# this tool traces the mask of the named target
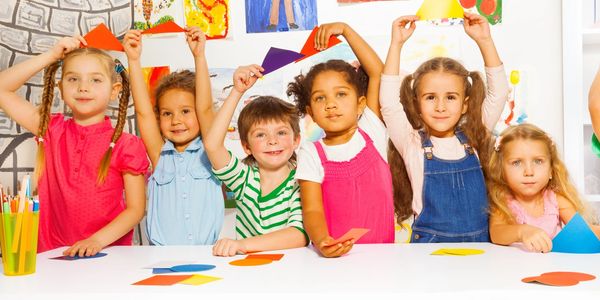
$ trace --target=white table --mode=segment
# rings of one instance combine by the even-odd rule
[[[334,259],[321,258],[310,247],[272,252],[285,254],[282,260],[267,265],[251,267],[238,267],[227,264],[231,261],[246,257],[240,256],[226,258],[211,256],[211,246],[183,246],[157,247],[147,246],[113,247],[102,250],[109,254],[102,258],[73,261],[49,260],[59,255],[63,248],[38,254],[36,274],[14,277],[0,275],[0,300],[29,299],[205,299],[221,296],[242,299],[341,299],[407,299],[399,296],[407,296],[411,299],[435,298],[454,299],[562,299],[600,299],[600,255],[563,254],[555,253],[542,254],[526,252],[516,247],[505,247],[484,243],[466,244],[424,244],[356,245],[348,255]],[[224,279],[199,286],[177,285],[169,286],[134,286],[130,284],[151,276],[151,270],[142,268],[163,260],[187,260],[202,264],[214,264],[217,268],[199,273]],[[552,271],[574,271],[592,274],[599,277],[592,281],[585,281],[571,287],[555,287],[522,283],[520,279]],[[473,248],[485,250],[485,254],[470,256],[435,256],[429,254],[440,248]]]

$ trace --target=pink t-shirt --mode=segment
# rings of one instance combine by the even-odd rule
[[[71,245],[78,241],[89,237],[110,222],[125,209],[123,173],[143,174],[147,171],[149,164],[144,146],[140,138],[123,132],[114,148],[107,177],[103,185],[97,187],[97,178],[100,161],[109,146],[114,130],[108,118],[98,124],[83,126],[76,124],[73,119],[67,119],[60,113],[51,116],[47,133],[44,137],[46,162],[38,187],[40,203],[40,219],[38,252]],[[112,245],[132,245],[132,230],[118,240]]]
[[[508,206],[515,218],[517,224],[527,224],[544,230],[550,238],[554,238],[559,233],[562,228],[562,224],[559,217],[559,211],[558,204],[555,193],[552,190],[548,189],[543,193],[544,207],[544,213],[538,217],[531,216],[519,203],[519,202],[513,199],[508,199]]]

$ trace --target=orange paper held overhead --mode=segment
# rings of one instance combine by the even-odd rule
[[[180,282],[181,281],[191,278],[194,275],[156,275],[151,277],[150,277],[132,284],[135,285],[161,285],[165,286],[168,285],[172,285]]]
[[[255,266],[268,264],[272,262],[272,260],[271,259],[257,258],[248,258],[246,259],[236,260],[229,263],[230,265],[239,266]]]
[[[185,30],[173,21],[169,21],[164,23],[143,31],[142,34],[153,34],[166,33],[170,33],[185,32]]]
[[[87,43],[87,47],[95,48],[104,50],[108,50],[119,51],[124,52],[124,48],[117,38],[113,35],[107,26],[103,22],[96,27],[85,35],[84,38]]]
[[[315,47],[315,37],[317,33],[318,29],[318,26],[314,28],[309,36],[306,41],[300,52],[301,54],[305,55],[305,56],[295,61],[300,61],[306,58],[315,54],[319,53],[321,51],[316,50]],[[342,42],[336,36],[332,35],[329,39],[327,47],[328,48],[332,47]]]

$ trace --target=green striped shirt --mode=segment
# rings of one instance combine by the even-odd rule
[[[237,157],[231,154],[232,158],[227,166],[219,170],[213,170],[216,177],[224,183],[234,193],[236,201],[236,238],[240,239],[272,232],[289,227],[295,227],[306,235],[303,226],[299,186],[295,178],[295,169],[291,170],[287,178],[276,188],[267,195],[261,196],[260,178],[259,169],[242,163]]]

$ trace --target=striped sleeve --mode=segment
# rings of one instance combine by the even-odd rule
[[[212,170],[215,175],[217,179],[221,180],[234,194],[236,199],[241,199],[243,196],[246,179],[249,173],[250,167],[244,164],[234,155],[233,156],[229,151],[231,159],[228,164],[228,165],[218,170]]]
[[[294,190],[291,197],[289,206],[290,210],[287,225],[289,227],[294,227],[298,229],[306,235],[303,225],[302,211],[300,195],[300,187],[296,182],[294,185]]]

